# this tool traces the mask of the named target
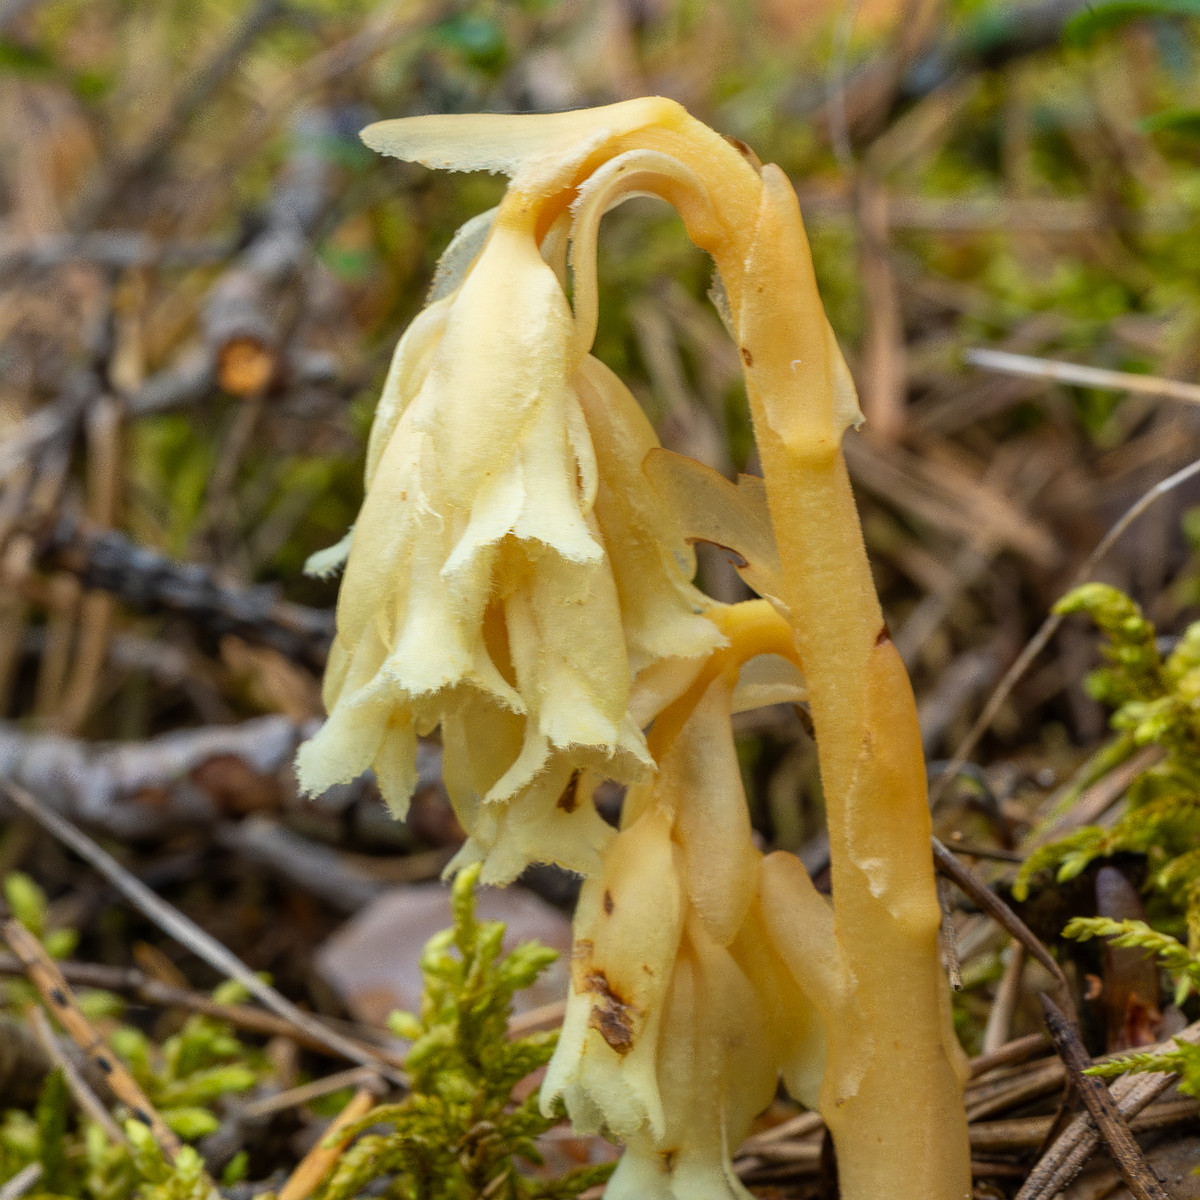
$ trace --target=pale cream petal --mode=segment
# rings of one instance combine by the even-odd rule
[[[772,1059],[780,1067],[788,1093],[811,1110],[817,1107],[826,1059],[826,1028],[814,1004],[801,989],[770,941],[757,897],[730,948],[731,953],[764,1002],[764,1028],[772,1043]]]
[[[444,713],[442,721],[443,773],[448,794],[465,829],[473,828],[473,813],[501,776],[510,768],[521,751],[526,723],[526,718],[507,709],[482,693],[468,691]]]
[[[676,102],[660,98],[644,98],[597,108],[550,114],[511,115],[499,114],[429,115],[376,122],[362,131],[361,138],[372,150],[436,169],[501,173],[513,177],[532,175],[540,182],[544,177],[569,174],[608,139],[649,125],[678,124],[687,115]]]
[[[459,288],[487,241],[499,209],[492,208],[471,218],[458,228],[439,259],[426,301],[429,306],[452,295]]]
[[[664,1119],[658,1092],[657,1041],[684,913],[669,811],[651,810],[635,825],[622,831],[605,850],[603,877],[586,881],[576,914],[571,993],[566,1024],[540,1092],[543,1112],[561,1095],[574,1121],[599,1122],[615,1137],[628,1138],[644,1125],[660,1134]]]
[[[369,435],[364,468],[364,491],[369,490],[384,451],[390,441],[400,417],[419,391],[427,373],[430,359],[440,343],[450,311],[450,300],[444,300],[425,309],[415,318],[397,344],[375,413]]]
[[[688,899],[702,922],[707,937],[724,947],[734,939],[757,892],[760,855],[752,843],[751,827],[730,720],[731,682],[721,675],[708,688],[660,764],[655,789],[680,798],[675,836],[681,848]]]
[[[761,477],[741,475],[735,485],[714,469],[688,457],[659,448],[647,453],[644,470],[670,507],[690,541],[709,542],[733,551],[743,560],[736,564],[739,573],[749,586],[780,608],[780,563]]]
[[[530,864],[554,864],[582,876],[597,876],[602,868],[602,851],[617,834],[595,810],[592,795],[597,781],[594,776],[584,782],[579,769],[568,755],[554,755],[544,771],[523,791],[505,803],[486,805],[496,812],[494,831],[472,835],[482,854],[481,883],[500,886],[514,881]]]
[[[665,1200],[752,1200],[737,1179],[729,1160],[730,1149],[724,1113],[724,1055],[719,1044],[721,1032],[709,1025],[707,988],[713,980],[702,968],[689,939],[685,938],[675,963],[659,1041],[657,1071],[666,1121],[661,1133],[647,1126],[627,1140],[627,1149],[606,1190],[606,1200],[639,1200],[643,1196],[661,1197]]]
[[[523,504],[512,528],[514,536],[523,540],[541,542],[565,559],[579,563],[597,564],[603,561],[603,549],[587,526],[585,514],[591,505],[580,484],[589,484],[594,495],[596,473],[589,440],[571,444],[569,419],[576,400],[564,388],[557,396],[547,398],[544,406],[527,428],[520,448],[520,464],[525,483]],[[574,431],[586,437],[586,429],[574,421]]]
[[[805,993],[827,1018],[832,1020],[850,993],[850,979],[837,947],[833,922],[833,909],[828,899],[817,892],[807,872],[796,856],[777,850],[762,860],[760,871],[760,901],[765,927],[772,945]]]
[[[690,687],[703,667],[705,659],[699,656],[661,658],[650,662],[638,672],[630,693],[629,710],[631,718],[639,727],[648,726],[656,716]]]
[[[776,654],[762,654],[754,657],[742,665],[732,700],[732,713],[738,713],[776,704],[801,704],[807,701],[807,687],[802,674],[792,662]]]
[[[533,565],[530,585],[505,600],[512,659],[521,694],[537,705],[537,733],[554,747],[605,745],[615,748],[621,738],[629,690],[621,614],[611,574],[601,567],[569,562],[549,554],[540,554]],[[639,745],[639,756],[649,766],[645,750]]]
[[[418,782],[416,763],[416,732],[413,723],[402,710],[394,710],[371,764],[382,796],[392,813],[401,818],[406,815],[409,802]]]
[[[326,579],[341,571],[349,556],[353,534],[353,525],[345,535],[334,545],[310,555],[304,564],[303,573],[311,577]]]
[[[307,794],[318,795],[337,785],[350,782],[362,773],[373,761],[382,743],[393,707],[389,700],[377,694],[364,703],[339,705],[314,736],[300,746],[296,760],[296,769],[301,788]]]
[[[684,1124],[694,1145],[709,1145],[718,1140],[727,1148],[722,1160],[724,1174],[733,1175],[730,1154],[744,1138],[754,1118],[768,1106],[776,1093],[779,1069],[767,1014],[780,998],[765,996],[745,974],[731,952],[710,938],[703,922],[693,914],[688,919],[686,939],[694,954],[700,1004],[698,1035],[710,1044],[715,1058],[715,1089],[720,1099],[719,1140],[692,1116],[692,1107],[683,1109]]]
[[[618,378],[595,358],[587,358],[577,376],[580,401],[592,433],[600,476],[595,512],[605,543],[609,546],[628,648],[631,674],[635,677],[664,658],[705,658],[725,640],[715,626],[702,615],[713,603],[691,584],[696,561],[672,510],[642,472],[642,463],[659,444],[640,406]]]

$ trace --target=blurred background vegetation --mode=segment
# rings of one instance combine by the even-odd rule
[[[309,1007],[365,1020],[341,968],[314,971],[311,951],[346,917],[399,888],[435,878],[461,836],[441,796],[433,743],[410,825],[389,823],[368,780],[311,803],[299,803],[288,763],[302,731],[321,716],[319,682],[337,584],[302,576],[306,556],[340,539],[358,509],[365,437],[393,344],[423,303],[436,260],[459,223],[497,202],[502,179],[443,175],[373,156],[356,137],[373,120],[430,112],[557,110],[661,93],[785,170],[798,189],[829,314],[859,385],[868,424],[846,447],[885,612],[916,686],[927,752],[934,764],[953,755],[997,683],[1108,528],[1139,496],[1196,458],[1200,429],[1200,11],[1191,0],[428,0],[0,0],[0,771],[105,840],[123,862]],[[631,385],[668,445],[729,473],[756,469],[737,356],[706,296],[711,269],[664,208],[637,200],[605,222],[599,355]],[[981,851],[975,862],[1004,891],[1028,831],[1081,792],[1131,762],[1112,753],[1070,790],[1072,775],[1105,738],[1108,714],[1083,684],[1098,655],[1092,628],[1069,620],[995,713],[958,789],[947,788],[935,814],[939,830]],[[217,978],[127,909],[27,819],[13,816],[0,839],[0,871],[29,870],[50,898],[45,930],[74,928],[85,959],[137,967],[180,986],[211,986]],[[1091,574],[1130,593],[1166,640],[1183,633],[1200,605],[1200,486],[1190,481],[1156,500]],[[820,792],[804,714],[774,708],[743,718],[745,769],[763,842],[798,850],[821,873]],[[1011,957],[991,924],[964,933],[960,1029],[970,1050],[980,1050]],[[1000,373],[969,357],[982,349],[1139,375],[1144,386]],[[719,552],[701,547],[702,584],[717,597],[736,598],[739,581]],[[1028,919],[1052,939],[1069,917],[1098,912],[1092,892]],[[528,882],[555,905],[570,905],[571,881],[535,871]],[[1005,1034],[1038,1026],[1031,990],[1006,1018]],[[395,956],[418,952],[397,934]]]

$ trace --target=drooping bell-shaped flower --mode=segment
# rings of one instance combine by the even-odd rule
[[[769,938],[759,898],[760,852],[754,847],[730,721],[735,702],[732,673],[726,671],[664,715],[691,706],[685,720],[662,753],[656,779],[629,790],[620,834],[605,850],[603,873],[585,882],[576,913],[571,987],[562,1033],[541,1091],[544,1111],[561,1096],[577,1129],[604,1132],[627,1148],[605,1195],[615,1200],[747,1200],[730,1161],[753,1117],[769,1103],[781,1071],[794,1094],[813,1105],[821,1076],[824,1029]]]
[[[452,248],[466,273],[416,319],[397,349],[370,436],[363,509],[341,549],[346,555],[336,637],[324,682],[328,721],[297,757],[301,786],[312,794],[373,769],[389,806],[402,816],[416,782],[415,738],[442,725],[446,786],[470,838],[452,866],[483,860],[483,881],[505,883],[532,861],[553,861],[586,875],[599,869],[599,850],[613,834],[591,804],[591,791],[602,777],[632,783],[654,771],[640,727],[685,685],[721,635],[701,614],[710,603],[688,583],[695,562],[660,498],[639,470],[657,440],[629,391],[587,353],[560,281],[539,245],[538,208],[517,198],[499,207],[489,229],[476,223]],[[315,564],[323,570],[337,564],[332,552]]]

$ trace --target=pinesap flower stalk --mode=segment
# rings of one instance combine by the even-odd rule
[[[824,1057],[825,1028],[772,941],[762,907],[760,879],[764,856],[754,847],[731,723],[738,700],[739,667],[763,653],[794,660],[790,627],[761,599],[712,612],[728,639],[687,692],[660,714],[648,739],[659,769],[653,780],[630,789],[622,813],[621,831],[605,852],[603,873],[585,882],[576,910],[571,990],[563,1030],[541,1090],[543,1112],[560,1096],[579,1130],[603,1131],[627,1145],[606,1193],[608,1200],[750,1200],[734,1174],[732,1155],[754,1116],[771,1102],[781,1071],[792,1094],[815,1105]],[[794,675],[772,681],[769,699],[798,699],[802,691]]]
[[[777,1071],[809,1103],[825,1045],[818,1103],[836,1142],[841,1194],[849,1200],[962,1200],[971,1190],[961,1068],[937,946],[938,923],[924,769],[911,686],[880,615],[840,445],[845,428],[861,419],[852,386],[821,306],[795,194],[782,172],[710,131],[669,100],[647,99],[581,112],[525,117],[421,117],[372,125],[363,136],[372,148],[432,167],[506,172],[512,180],[494,219],[458,247],[459,272],[402,341],[368,447],[367,498],[352,537],[326,694],[331,720],[301,755],[301,781],[312,791],[374,766],[388,799],[402,809],[410,789],[413,736],[441,722],[451,796],[472,838],[463,854],[504,880],[529,861],[557,861],[590,876],[578,914],[574,983],[563,1040],[547,1081],[582,1126],[607,1129],[629,1146],[613,1195],[675,1200],[742,1195],[728,1161],[754,1110],[768,1101]],[[665,198],[719,270],[718,306],[740,349],[764,479],[735,487],[659,450],[621,384],[588,354],[596,323],[596,234],[604,212],[631,194]],[[833,906],[820,896],[794,856],[754,852],[729,773],[728,720],[738,668],[759,644],[802,668],[817,739],[831,843]],[[748,582],[771,603],[719,611],[692,590],[682,543],[649,476],[696,536],[739,550]],[[592,781],[605,775],[632,784],[620,833],[610,837],[586,800]],[[791,1004],[794,1030],[753,1015]],[[729,834],[705,838],[706,821]]]

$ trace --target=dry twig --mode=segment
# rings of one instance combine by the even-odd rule
[[[337,1137],[340,1131],[367,1114],[374,1102],[374,1094],[367,1088],[361,1088],[354,1096],[331,1125],[323,1138],[305,1156],[278,1194],[278,1200],[306,1200],[324,1179],[340,1155],[349,1139]]]
[[[117,1097],[128,1106],[134,1118],[147,1126],[167,1160],[173,1162],[182,1145],[177,1137],[166,1125],[141,1088],[80,1009],[69,986],[56,965],[48,956],[38,940],[20,922],[11,918],[3,922],[0,930],[50,1010],[83,1052],[102,1074]]]
[[[385,1078],[405,1087],[404,1075],[384,1061],[377,1051],[351,1041],[302,1010],[264,981],[226,948],[171,905],[164,901],[133,876],[81,830],[41,804],[31,795],[10,782],[0,782],[0,788],[19,808],[60,841],[82,857],[102,875],[129,901],[160,928],[229,978],[236,980],[270,1009],[338,1055],[366,1066],[374,1066]]]
[[[958,860],[938,839],[933,838],[934,861],[938,871],[950,879],[974,902],[1005,929],[1052,975],[1064,1009],[1076,1020],[1070,987],[1060,966],[1037,937],[1000,896],[972,871]]]
[[[1111,370],[988,349],[969,349],[964,356],[968,363],[981,368],[1009,374],[1072,384],[1174,399],[1192,403],[1200,403],[1200,385],[1159,377]]]
[[[1047,1028],[1072,1079],[1111,1153],[1122,1178],[1136,1200],[1171,1200],[1149,1167],[1103,1081],[1083,1073],[1092,1064],[1075,1028],[1058,1007],[1047,995],[1043,994],[1041,1000]]]

